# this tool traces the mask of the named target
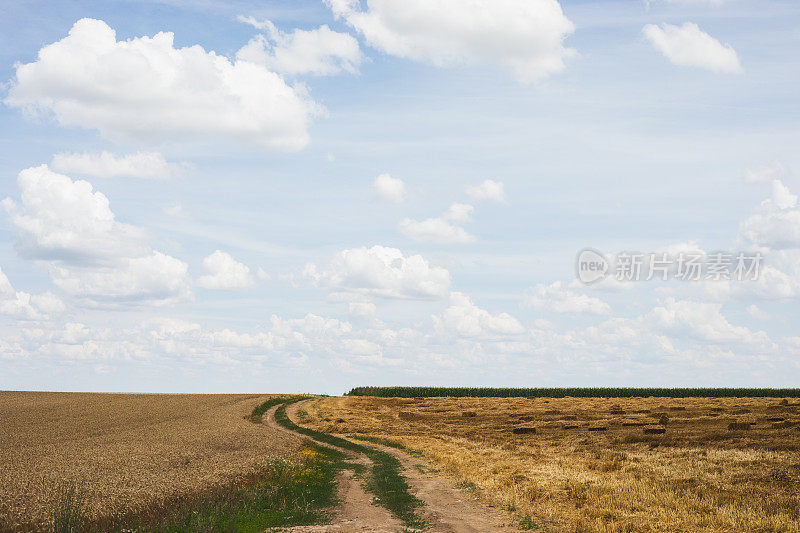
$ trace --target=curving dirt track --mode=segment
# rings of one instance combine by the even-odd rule
[[[396,449],[358,441],[360,445],[369,446],[394,455],[404,467],[404,474],[414,494],[425,503],[421,511],[429,526],[424,530],[436,533],[475,533],[516,532],[521,530],[508,524],[508,516],[477,501],[469,493],[452,486],[447,480],[429,473],[429,465],[420,459],[412,457]],[[373,504],[371,496],[365,492],[358,481],[352,477],[352,472],[345,472],[340,476],[337,494],[340,504],[334,511],[334,518],[331,524],[322,526],[304,526],[285,529],[281,531],[302,532],[358,532],[368,531],[378,533],[404,531],[402,524],[383,508]],[[274,416],[276,407],[268,412],[265,418],[267,424],[277,429],[295,434],[277,423]],[[304,402],[299,402],[287,407],[287,414],[297,424],[295,413]],[[368,457],[361,456],[356,460],[370,465]]]
[[[298,526],[280,529],[279,531],[299,533],[335,533],[358,532],[392,533],[403,530],[400,521],[395,518],[384,508],[373,504],[371,496],[365,492],[358,480],[354,478],[353,471],[345,470],[337,477],[337,499],[340,503],[333,512],[333,519],[331,524],[315,526]],[[305,439],[309,438],[282,427],[275,419],[275,413],[279,406],[275,406],[270,409],[264,418],[266,424],[277,430],[299,436]],[[364,455],[356,457],[350,462],[357,462],[371,467],[371,461]],[[294,404],[287,407],[287,413],[291,419],[295,420],[294,414],[298,404]],[[340,449],[324,443],[317,443],[323,446],[339,450],[352,456],[352,452]]]

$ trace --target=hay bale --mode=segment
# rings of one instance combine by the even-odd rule
[[[751,423],[747,422],[732,422],[728,424],[728,431],[743,431],[751,429]]]
[[[535,418],[534,416],[530,415],[520,415],[517,419],[521,422],[529,422],[534,420]]]
[[[609,427],[605,426],[594,426],[588,428],[588,431],[592,431],[596,432],[603,431],[607,431]]]
[[[563,429],[566,430],[570,430],[579,428],[579,425],[569,424],[571,425],[563,425]]]
[[[532,434],[536,433],[536,429],[535,427],[527,426],[517,426],[519,427],[514,427],[512,430],[513,434]]]
[[[644,428],[644,434],[664,434],[667,430],[663,427],[646,427],[648,428]]]
[[[786,419],[783,417],[770,417],[766,419],[769,422],[782,422]]]
[[[477,413],[474,411],[466,411],[462,412],[462,417],[471,418],[473,418],[477,416]]]
[[[669,410],[674,411],[686,411],[687,409],[686,407],[680,406],[673,406],[669,407]]]

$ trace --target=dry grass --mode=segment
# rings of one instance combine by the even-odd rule
[[[559,531],[780,532],[800,532],[800,404],[766,398],[722,399],[688,399],[654,398],[607,399],[445,398],[408,399],[345,397],[311,401],[307,409],[311,424],[323,431],[387,438],[421,452],[457,481],[475,486],[479,494],[490,502],[530,516],[545,530]],[[536,427],[536,433],[513,433],[518,427]],[[647,429],[666,429],[664,434],[653,434]],[[468,410],[477,416],[462,416]]]
[[[80,487],[92,520],[99,521],[123,514],[152,512],[256,478],[265,467],[267,457],[286,456],[298,450],[302,440],[247,420],[253,407],[269,397],[249,395],[164,395],[0,392],[0,496],[0,531],[43,529],[56,505],[58,488],[73,483]]]

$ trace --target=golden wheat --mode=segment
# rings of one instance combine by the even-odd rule
[[[318,430],[387,438],[419,451],[459,482],[473,484],[487,501],[532,516],[549,531],[591,531],[614,532],[635,531],[690,532],[757,531],[800,532],[800,404],[768,398],[707,399],[701,398],[580,398],[545,399],[507,398],[429,398],[406,399],[348,397],[313,400],[306,409],[312,423]],[[748,431],[728,431],[729,423],[748,427]],[[537,428],[535,433],[514,432],[519,427]],[[475,412],[477,416],[463,417],[466,411]],[[664,434],[647,431],[659,428]]]
[[[166,395],[0,392],[0,522],[0,530],[27,530],[43,528],[53,507],[55,490],[73,481],[83,490],[93,519],[146,511],[182,499],[189,499],[251,479],[263,469],[267,457],[288,455],[299,450],[301,440],[247,420],[253,407],[268,397],[251,395]]]

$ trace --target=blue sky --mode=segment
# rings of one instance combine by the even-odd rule
[[[143,391],[303,391],[340,393],[357,384],[791,386],[800,376],[800,340],[795,330],[800,292],[800,211],[797,206],[799,9],[794,2],[705,1],[595,2],[476,2],[470,12],[457,2],[438,13],[414,2],[184,2],[27,2],[0,7],[0,187],[0,389]],[[648,282],[581,284],[575,278],[575,255],[586,246],[605,252],[759,251],[765,259],[758,281]],[[150,38],[171,31],[174,42]]]

